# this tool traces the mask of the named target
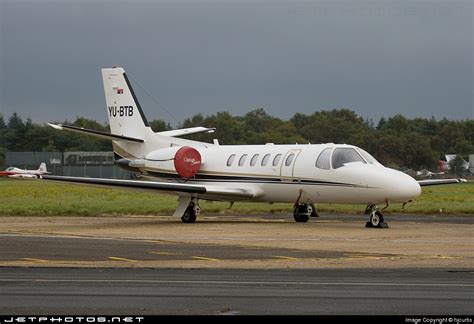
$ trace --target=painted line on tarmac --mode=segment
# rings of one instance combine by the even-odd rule
[[[291,257],[287,256],[271,256],[274,258],[285,260],[294,261],[298,261],[303,259],[301,258]]]
[[[212,258],[197,256],[192,256],[192,259],[199,260],[213,261],[216,262],[221,261],[220,259]]]
[[[48,279],[32,278],[10,279],[4,279],[0,278],[0,282],[52,282],[65,283],[63,282],[84,283],[138,283],[161,284],[216,284],[239,285],[284,285],[303,286],[307,285],[314,286],[364,286],[381,287],[385,286],[390,287],[411,287],[415,286],[426,287],[455,287],[470,288],[474,287],[474,284],[458,283],[439,283],[435,282],[431,283],[416,282],[412,283],[408,282],[404,283],[404,282],[397,283],[391,282],[381,282],[377,283],[371,282],[322,282],[300,281],[236,281],[214,280],[160,280],[120,279]]]
[[[433,258],[444,259],[464,259],[464,257],[463,256],[443,255],[436,255],[438,256],[434,256]]]
[[[49,262],[49,260],[42,259],[32,258],[21,258],[21,260],[28,261],[38,262],[45,263]]]
[[[108,259],[113,260],[119,261],[134,262],[139,262],[138,260],[134,260],[120,257],[115,257],[111,256],[113,257],[108,257]]]
[[[152,253],[150,254],[160,255],[167,256],[178,255],[177,253],[163,252],[157,252],[153,251],[149,253]]]

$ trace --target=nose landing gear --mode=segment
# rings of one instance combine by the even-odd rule
[[[365,227],[372,228],[389,228],[388,224],[384,222],[384,218],[382,213],[375,204],[371,204],[366,207],[366,209],[364,213],[365,215],[369,215],[369,221],[367,222]]]

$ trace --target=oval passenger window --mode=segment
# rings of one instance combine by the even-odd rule
[[[294,159],[295,155],[296,154],[290,154],[287,158],[285,162],[285,166],[290,166]]]
[[[281,158],[282,154],[277,154],[274,159],[272,164],[273,166],[277,166]]]
[[[227,166],[231,166],[236,156],[236,154],[232,154],[228,159],[227,162]]]
[[[243,154],[239,160],[238,164],[239,166],[243,166],[245,162],[248,155],[246,154],[244,154],[244,156]]]
[[[262,160],[261,165],[262,166],[266,166],[270,158],[270,154],[265,154]]]

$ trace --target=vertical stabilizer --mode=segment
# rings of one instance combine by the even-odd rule
[[[47,170],[46,163],[42,162],[44,163],[41,163],[37,171],[41,173],[47,173]]]
[[[102,69],[102,75],[107,108],[107,114],[109,119],[110,129],[112,134],[140,138],[144,138],[146,134],[151,131],[147,120],[133,90],[129,80],[123,68],[119,67],[107,68]]]
[[[123,68],[119,67],[103,68],[102,73],[103,83],[111,134],[115,135],[127,137],[138,140],[136,141],[126,141],[119,138],[113,140],[113,149],[117,160],[123,159],[132,160],[136,158],[141,158],[153,151],[162,148],[173,146],[195,145],[202,146],[202,143],[162,135],[158,133],[154,133],[149,124],[138,101],[128,78]]]

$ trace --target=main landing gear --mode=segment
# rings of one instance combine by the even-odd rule
[[[389,228],[388,224],[384,222],[384,218],[382,213],[375,204],[371,204],[367,206],[365,211],[364,214],[369,215],[369,220],[366,224],[366,227],[371,228]]]
[[[184,223],[193,223],[195,222],[197,217],[200,213],[201,210],[198,204],[192,201],[191,201],[187,208],[186,209],[182,217],[181,216],[181,221]]]
[[[319,216],[314,205],[315,204],[304,204],[296,203],[294,207],[294,218],[296,222],[307,222],[309,219],[309,217],[319,217]]]
[[[184,223],[194,223],[197,217],[200,213],[201,209],[198,203],[197,198],[187,197],[183,196],[178,198],[178,206],[173,216],[181,216],[181,221]]]

